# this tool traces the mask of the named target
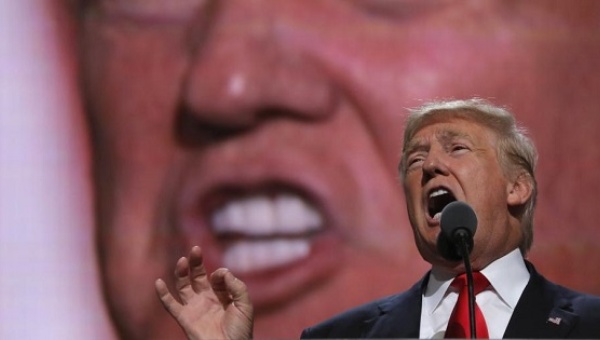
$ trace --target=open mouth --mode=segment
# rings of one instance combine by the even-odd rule
[[[239,274],[271,270],[283,267],[308,257],[311,251],[313,236],[324,229],[323,217],[319,210],[308,200],[300,195],[286,192],[276,193],[256,193],[228,200],[213,211],[211,217],[211,225],[213,233],[223,244],[223,265]]]
[[[445,206],[454,201],[456,201],[456,199],[452,192],[447,189],[442,187],[438,187],[431,190],[428,195],[427,206],[427,210],[429,217],[436,221],[440,220],[442,210]]]

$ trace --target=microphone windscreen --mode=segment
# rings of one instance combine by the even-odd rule
[[[471,235],[474,235],[477,227],[477,217],[473,209],[466,203],[462,201],[454,201],[445,206],[442,211],[440,221],[441,230],[448,238],[452,239],[455,231],[461,228],[463,228],[469,231]]]

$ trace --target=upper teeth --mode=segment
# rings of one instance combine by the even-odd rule
[[[431,198],[446,194],[450,193],[446,190],[444,189],[438,189],[430,193],[429,197]]]
[[[321,228],[322,218],[318,211],[304,200],[296,195],[282,194],[274,197],[260,195],[231,201],[213,214],[212,223],[214,231],[218,233],[235,232],[256,236],[262,236],[276,233],[297,234],[315,230]]]
[[[213,229],[217,234],[236,233],[254,237],[238,239],[226,246],[223,256],[224,265],[237,273],[248,272],[279,267],[306,257],[310,254],[311,242],[308,237],[298,237],[302,235],[306,236],[311,232],[322,228],[323,221],[321,215],[314,207],[298,196],[289,194],[282,194],[274,197],[259,195],[231,201],[215,212],[212,218]],[[264,239],[254,238],[264,236]]]

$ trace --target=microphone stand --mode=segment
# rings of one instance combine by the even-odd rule
[[[460,229],[455,232],[454,238],[455,236],[456,245],[459,255],[463,258],[467,280],[468,292],[469,320],[472,340],[477,338],[476,331],[475,308],[475,300],[474,287],[471,263],[470,261],[468,245],[470,236],[469,232],[464,229]]]

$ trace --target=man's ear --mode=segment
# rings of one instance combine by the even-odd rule
[[[513,181],[508,183],[507,188],[507,204],[512,207],[524,205],[530,198],[533,192],[533,180],[529,174],[525,172],[521,172]]]

